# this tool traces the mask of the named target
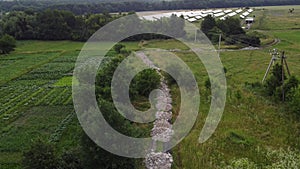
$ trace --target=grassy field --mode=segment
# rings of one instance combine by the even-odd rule
[[[256,21],[251,31],[258,31],[271,37],[280,39],[280,43],[274,46],[258,50],[248,51],[231,51],[221,52],[221,60],[227,70],[226,74],[228,86],[226,107],[223,116],[222,120],[212,138],[205,143],[199,144],[197,141],[204,123],[209,106],[204,85],[204,83],[207,78],[207,74],[201,62],[197,60],[195,55],[189,51],[175,53],[193,70],[199,85],[202,100],[198,120],[190,134],[172,151],[175,158],[175,163],[174,168],[184,168],[188,169],[197,168],[221,168],[222,164],[227,164],[232,160],[240,158],[247,158],[260,165],[270,163],[263,154],[261,150],[268,149],[277,150],[281,148],[286,149],[289,147],[293,149],[300,149],[299,122],[294,116],[288,113],[285,106],[281,104],[276,104],[248,89],[245,83],[253,83],[261,81],[271,58],[269,50],[275,48],[281,50],[285,50],[288,57],[288,63],[292,74],[300,79],[300,25],[299,27],[300,10],[300,6],[286,6],[282,7],[267,7],[257,8],[254,14],[256,17]],[[184,50],[184,46],[180,45],[179,42],[169,40],[164,42],[154,41],[150,42],[145,46],[159,48],[162,46],[167,49],[180,49]],[[291,8],[295,8],[295,14],[289,14],[287,10]]]
[[[199,115],[197,121],[189,135],[177,146],[173,149],[174,163],[173,168],[183,169],[198,169],[216,168],[236,158],[248,158],[259,164],[267,163],[259,149],[285,149],[290,148],[300,150],[300,123],[293,116],[288,113],[283,104],[276,104],[249,89],[245,84],[261,81],[271,58],[268,51],[274,47],[280,50],[285,50],[288,57],[288,62],[292,74],[300,78],[300,6],[285,6],[281,7],[260,7],[255,10],[256,20],[251,31],[255,30],[281,40],[277,45],[259,50],[247,51],[229,51],[221,52],[221,59],[227,70],[227,75],[228,90],[226,108],[221,123],[212,138],[203,144],[198,144],[198,138],[206,117],[210,104],[208,93],[204,86],[207,75],[202,63],[186,47],[174,40],[156,41],[148,41],[143,43],[143,47],[171,49],[180,49],[185,52],[175,52],[193,71],[198,82],[201,93],[201,103]],[[78,54],[84,43],[65,41],[50,42],[38,41],[19,41],[15,52],[0,57],[0,169],[15,169],[20,168],[20,162],[22,158],[22,152],[28,149],[32,143],[39,139],[53,143],[61,150],[78,146],[80,139],[80,130],[73,108],[71,93],[71,74]],[[125,42],[126,47],[131,50],[139,50],[140,46],[139,42]],[[173,100],[180,100],[178,90],[172,88]],[[295,8],[294,14],[287,13],[289,8]],[[175,111],[179,109],[179,104],[175,104]]]

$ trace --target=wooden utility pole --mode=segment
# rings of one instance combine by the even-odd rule
[[[218,54],[220,58],[220,54],[221,50],[220,52],[221,44],[222,34],[219,35],[219,40],[218,53]]]
[[[284,50],[282,53],[281,59],[282,73],[282,101],[284,102],[285,101],[285,97],[284,84]]]
[[[195,44],[197,41],[197,31],[199,30],[195,29],[195,38],[194,36],[195,40],[194,38]]]
[[[283,103],[285,101],[285,97],[284,84],[284,79],[285,81],[284,76],[284,67],[286,67],[288,74],[290,77],[290,73],[288,65],[286,60],[285,51],[283,51],[281,55],[281,59],[282,71],[282,99]]]
[[[269,72],[271,67],[277,59],[281,59],[281,63],[282,69],[281,75],[282,91],[282,100],[284,103],[285,99],[285,93],[284,86],[285,74],[284,70],[285,72],[285,66],[287,71],[287,72],[290,77],[290,73],[288,65],[286,60],[285,51],[282,51],[281,56],[278,55],[280,55],[277,49],[273,49],[270,53],[271,53],[272,57],[268,67],[264,76],[262,82],[263,83],[267,76]]]
[[[278,58],[278,56],[279,54],[277,49],[272,49],[274,50],[270,51],[270,53],[272,57],[270,61],[269,65],[263,78],[262,83],[264,82],[266,78],[269,73],[271,67]]]

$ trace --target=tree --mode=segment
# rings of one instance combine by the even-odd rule
[[[218,28],[222,30],[222,32],[223,32],[227,35],[232,35],[245,34],[245,32],[241,27],[239,19],[233,18],[228,18],[225,20],[221,20],[217,22],[217,24]]]
[[[201,29],[205,34],[209,32],[208,31],[212,29],[216,26],[216,22],[214,18],[210,15],[206,16],[201,24]]]
[[[72,30],[70,26],[72,26],[73,19],[74,19],[72,15],[67,12],[55,10],[51,11],[52,10],[47,10],[43,12],[38,14],[37,19],[38,24],[39,22],[38,29],[38,38],[44,40],[63,40],[70,39]],[[70,25],[68,25],[68,21]]]
[[[137,91],[138,94],[142,96],[148,97],[151,91],[159,87],[160,77],[155,70],[150,69],[146,69],[138,74],[136,76],[133,80],[134,91]]]
[[[6,35],[3,36],[0,40],[0,54],[7,54],[14,50],[14,49],[16,46],[16,40],[11,36],[6,34]]]

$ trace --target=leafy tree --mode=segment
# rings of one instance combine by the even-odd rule
[[[201,30],[206,34],[212,29],[216,26],[216,22],[214,18],[210,15],[209,15],[205,17],[201,24]]]
[[[3,54],[7,54],[12,51],[13,51],[16,46],[16,40],[11,36],[6,34],[6,35],[3,36],[0,40],[0,53]]]
[[[145,70],[136,75],[136,76],[133,80],[133,85],[138,94],[142,96],[148,97],[151,91],[157,88],[160,83],[160,77],[155,70],[151,69],[146,69],[148,70]]]
[[[228,18],[225,20],[219,20],[217,23],[217,27],[223,31],[221,32],[223,32],[227,35],[232,35],[245,34],[245,31],[241,28],[240,21],[239,19],[233,18]]]
[[[64,15],[68,15],[65,12],[56,10],[50,11],[52,10],[47,10],[43,12],[38,14],[37,19],[38,24],[39,22],[38,31],[38,38],[44,40],[61,40],[70,39],[71,35],[71,28],[66,21],[64,17]],[[73,21],[69,21],[70,23]]]

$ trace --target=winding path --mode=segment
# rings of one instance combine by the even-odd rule
[[[157,151],[157,142],[161,142],[165,145],[170,141],[174,132],[172,129],[172,125],[170,122],[172,118],[172,99],[170,94],[170,90],[168,87],[167,83],[164,78],[164,77],[161,73],[159,68],[155,66],[151,60],[142,52],[137,52],[136,55],[143,60],[146,65],[155,70],[161,76],[160,83],[160,92],[157,96],[157,101],[155,106],[157,111],[156,114],[156,118],[153,129],[151,131],[151,135],[153,142],[151,146],[150,145],[150,150],[145,159],[145,164],[147,169],[171,169],[172,164],[173,162],[173,158],[171,154],[165,150],[161,151]]]

